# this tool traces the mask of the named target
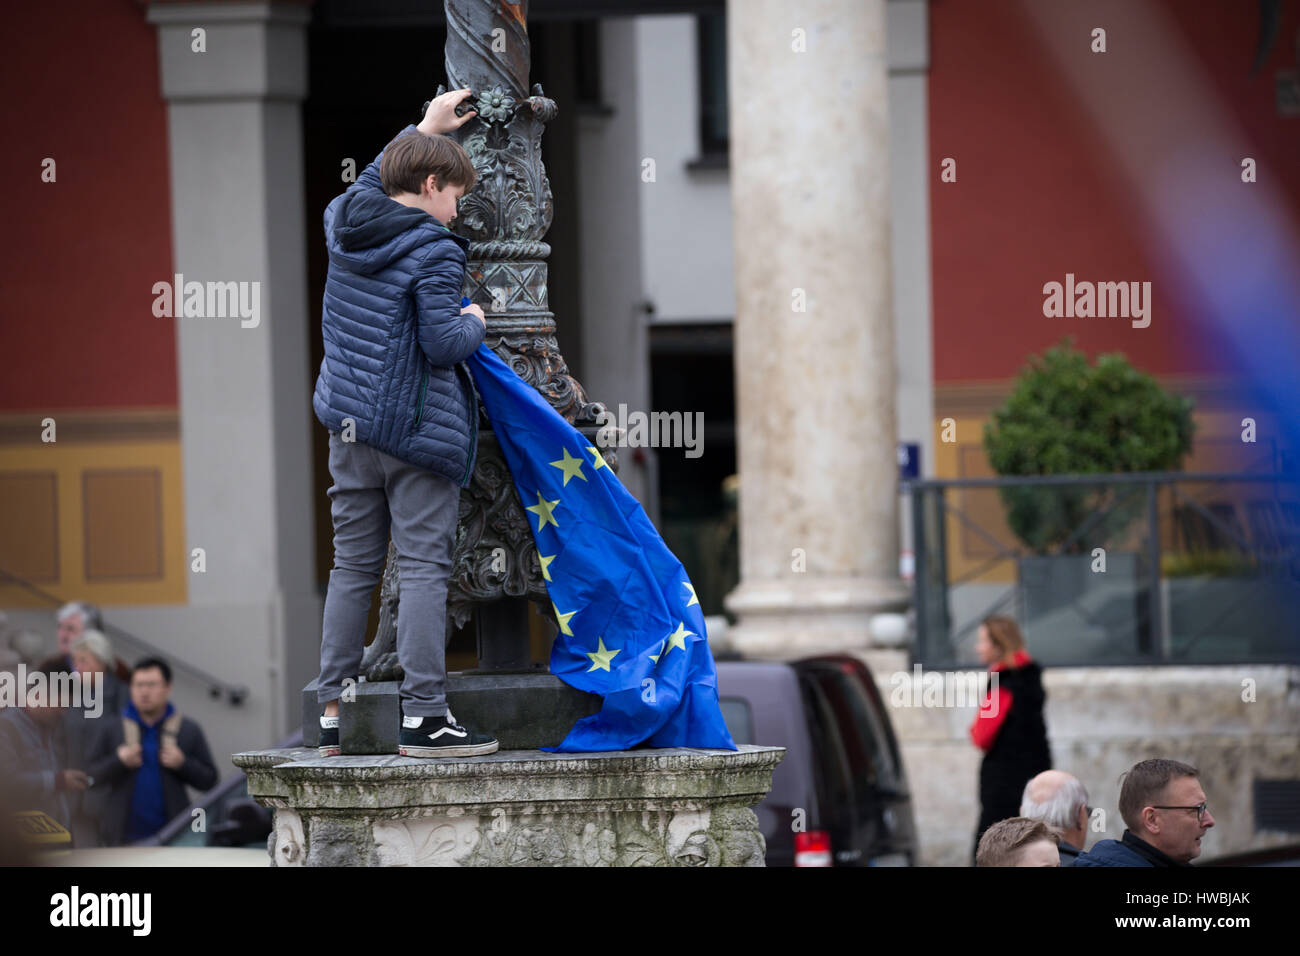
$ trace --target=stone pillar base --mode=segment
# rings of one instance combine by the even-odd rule
[[[784,748],[747,745],[735,751],[672,748],[581,754],[510,751],[460,760],[386,756],[322,757],[307,747],[233,754],[233,762],[247,773],[249,795],[274,812],[274,826],[267,849],[275,866],[764,866],[765,843],[752,808],[770,790],[772,771],[784,756]]]
[[[727,610],[737,615],[739,621],[727,630],[728,647],[746,658],[787,660],[817,654],[862,651],[878,648],[870,625],[875,614],[900,612],[906,608],[911,598],[901,582],[854,577],[807,576],[777,580],[745,580],[724,599]]]
[[[547,671],[525,672],[449,672],[446,677],[447,703],[460,723],[496,737],[502,750],[527,750],[560,745],[577,721],[601,710],[602,697],[574,689]],[[400,720],[400,681],[361,681],[357,683],[353,700],[340,702],[340,744],[343,755],[397,755]],[[323,707],[317,700],[317,683],[315,678],[302,689],[303,746],[314,747],[318,744]]]

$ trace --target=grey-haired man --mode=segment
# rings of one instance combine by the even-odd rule
[[[1058,770],[1049,770],[1040,773],[1028,781],[1023,792],[1020,810],[1020,816],[1041,821],[1056,831],[1061,838],[1057,848],[1061,867],[1072,866],[1085,845],[1090,814],[1087,790],[1073,774]]]

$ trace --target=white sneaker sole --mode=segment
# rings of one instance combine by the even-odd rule
[[[489,754],[498,751],[499,741],[494,741],[480,745],[436,746],[431,747],[404,745],[399,746],[399,754],[403,756],[418,757],[463,757]]]

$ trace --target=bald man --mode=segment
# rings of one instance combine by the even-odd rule
[[[1047,770],[1030,779],[1023,790],[1020,816],[1040,821],[1056,830],[1061,839],[1057,848],[1061,867],[1072,866],[1085,845],[1091,809],[1088,805],[1088,794],[1081,782],[1071,774],[1058,770]]]

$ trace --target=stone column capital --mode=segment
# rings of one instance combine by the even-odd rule
[[[277,0],[270,2],[179,2],[175,0],[156,0],[147,6],[146,20],[158,27],[162,94],[168,102],[203,100],[228,101],[234,99],[303,100],[308,90],[306,29],[312,0]]]

